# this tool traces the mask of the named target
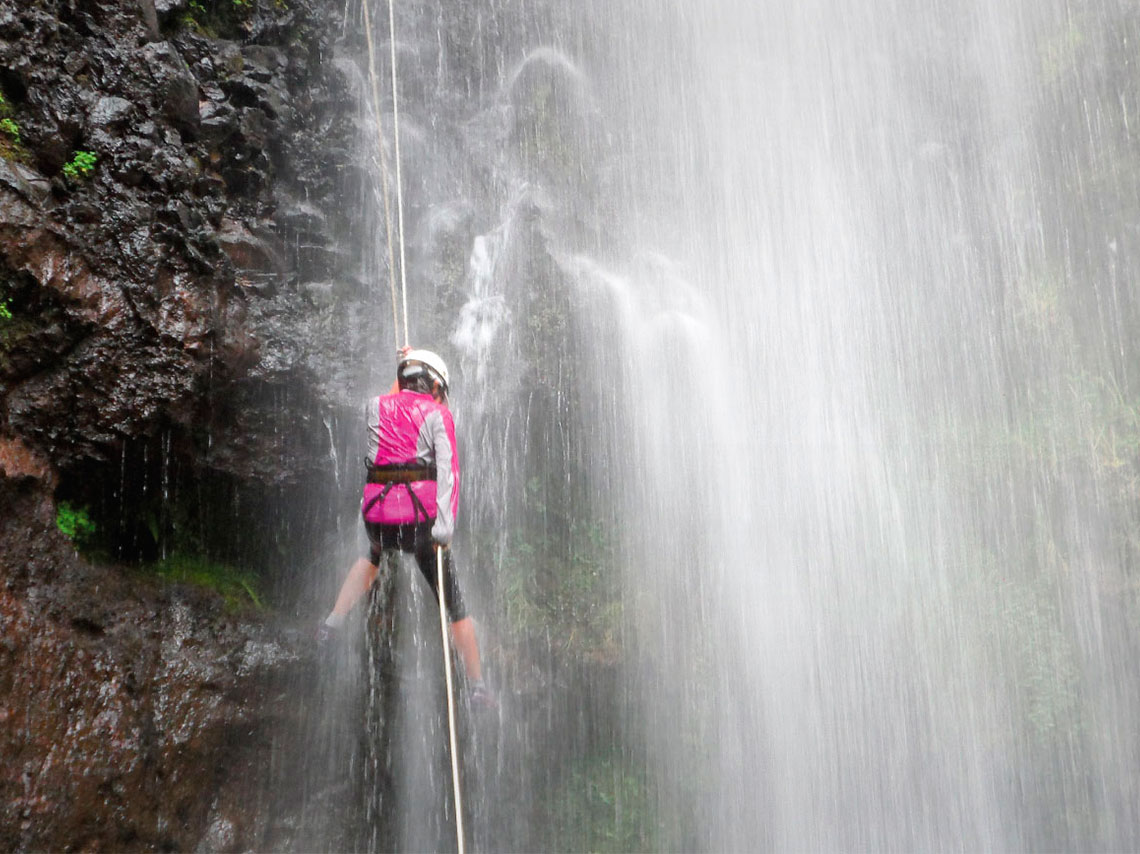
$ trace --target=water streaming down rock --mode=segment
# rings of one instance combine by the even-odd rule
[[[566,12],[519,36],[509,3],[471,26],[482,52],[462,130],[433,136],[423,112],[448,98],[458,60],[430,49],[433,17],[417,9],[401,20],[421,107],[410,106],[414,329],[458,365],[454,397],[465,463],[463,557],[492,675],[503,690],[504,722],[467,755],[471,836],[479,848],[880,849],[1127,849],[1137,847],[1140,685],[1128,666],[1138,651],[1134,544],[1134,302],[1124,286],[1136,248],[1134,195],[1115,189],[1131,159],[1133,98],[1108,72],[1140,18],[1111,4],[1071,11],[1064,3],[884,5],[712,1],[691,9],[627,0]],[[400,629],[388,736],[365,798],[368,847],[428,848],[450,844],[436,645],[431,609],[413,596],[392,607]]]

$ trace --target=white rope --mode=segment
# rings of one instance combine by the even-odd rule
[[[396,168],[397,211],[398,217],[400,259],[400,271],[403,301],[404,323],[404,345],[409,347],[407,292],[403,209],[398,102],[397,89],[396,34],[394,12],[395,0],[389,0],[390,55],[393,114],[393,126]]]
[[[446,593],[444,583],[444,568],[443,549],[437,547],[437,584],[445,671],[451,763],[455,806],[457,845],[458,854],[465,854],[465,838],[463,826],[463,816],[456,731],[455,708],[447,615]]]
[[[399,328],[398,305],[395,280],[395,262],[390,197],[388,182],[388,160],[381,119],[381,109],[378,80],[375,65],[375,52],[373,42],[368,0],[362,0],[363,19],[369,58],[369,68],[373,106],[378,136],[378,145],[381,163],[381,180],[386,232],[386,239],[388,259],[388,274],[394,326],[394,340],[399,341]],[[407,344],[406,295],[405,290],[405,345]],[[402,254],[402,231],[401,233],[401,258]]]

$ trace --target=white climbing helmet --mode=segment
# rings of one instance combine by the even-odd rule
[[[405,377],[405,367],[411,365],[421,365],[427,368],[433,379],[439,380],[445,393],[449,387],[449,374],[446,364],[440,356],[432,351],[421,349],[408,350],[399,361],[398,372],[401,377]]]

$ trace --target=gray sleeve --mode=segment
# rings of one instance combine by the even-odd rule
[[[425,421],[421,433],[421,440],[426,439],[432,449],[436,470],[436,519],[432,529],[432,537],[434,541],[443,545],[449,545],[454,534],[457,485],[457,475],[452,442],[442,415],[438,412],[431,412]]]
[[[371,399],[366,405],[366,413],[365,417],[367,434],[366,449],[366,459],[368,463],[374,463],[379,449],[379,397]]]

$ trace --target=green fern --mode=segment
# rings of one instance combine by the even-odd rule
[[[71,181],[77,181],[88,178],[94,171],[98,158],[95,152],[79,150],[75,152],[72,160],[63,166],[62,171]]]

